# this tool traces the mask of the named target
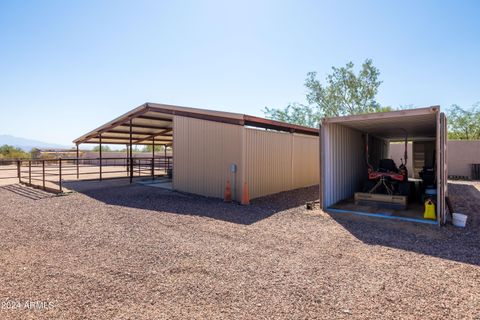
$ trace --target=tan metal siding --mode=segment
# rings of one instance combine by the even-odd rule
[[[233,176],[230,172],[230,165],[233,163],[237,164],[236,185],[235,191],[237,200],[240,199],[242,168],[241,162],[242,158],[242,133],[243,127],[234,125],[178,116],[174,116],[174,162],[173,187],[177,190],[212,197],[223,198],[227,179],[233,180]]]
[[[456,140],[458,141],[452,140],[447,142],[448,154],[447,160],[448,166],[448,175],[455,176],[466,176],[472,178],[471,164],[476,163],[480,163],[480,140]]]
[[[339,201],[353,196],[354,192],[361,188],[361,178],[365,175],[366,167],[364,148],[365,143],[361,132],[338,124],[331,123],[323,124],[322,133],[322,151],[324,163],[322,164],[323,196],[323,208],[327,208]]]
[[[248,185],[251,199],[263,196],[284,191],[291,189],[292,181],[291,167],[292,165],[291,161],[292,151],[291,135],[287,133],[280,133],[246,128],[245,161],[246,172],[245,179]]]
[[[319,180],[319,149],[318,137],[312,137],[294,134],[275,132],[245,128],[245,179],[249,188],[250,198],[255,198],[294,189],[318,184]]]
[[[293,142],[293,187],[294,189],[318,184],[319,180],[319,137],[314,137],[295,134]]]
[[[471,163],[480,163],[480,140],[449,140],[447,143],[448,155],[447,159],[448,175],[451,176],[458,176],[471,177]],[[398,164],[400,161],[400,157],[403,157],[403,144],[392,144],[390,145],[391,151],[391,156]],[[412,161],[410,158],[407,166],[410,176],[413,177]],[[411,143],[409,143],[408,149],[408,153],[411,158],[413,153]]]

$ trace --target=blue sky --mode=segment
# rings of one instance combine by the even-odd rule
[[[351,60],[358,65],[369,57],[380,70],[383,82],[378,97],[380,104],[395,106],[411,104],[421,106],[438,104],[445,108],[454,103],[469,106],[480,100],[480,1],[189,1],[0,1],[0,134],[8,134],[69,145],[74,138],[147,101],[238,112],[262,116],[263,106],[281,107],[291,102],[305,102],[304,80],[307,72],[316,70],[322,80],[333,66],[340,66]]]

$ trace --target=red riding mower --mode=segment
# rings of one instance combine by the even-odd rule
[[[406,167],[408,155],[407,151],[408,141],[406,136],[405,140],[405,148],[404,155],[405,163],[402,162],[398,168],[392,159],[381,159],[376,169],[371,165],[369,160],[368,139],[368,133],[366,136],[366,158],[368,169],[368,179],[365,188],[365,192],[383,194],[409,196],[408,172]]]

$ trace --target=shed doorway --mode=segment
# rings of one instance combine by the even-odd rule
[[[446,170],[445,159],[446,154],[445,139],[446,134],[445,117],[439,111],[438,107],[427,108],[333,118],[327,118],[322,121],[321,136],[321,204],[323,209],[335,213],[352,213],[369,216],[434,224],[445,223]],[[405,146],[405,152],[399,163],[389,157],[389,148],[391,143],[399,143]],[[408,142],[413,144],[413,155],[407,152]],[[413,167],[413,172],[408,172],[407,167]],[[430,198],[431,202],[426,203]]]

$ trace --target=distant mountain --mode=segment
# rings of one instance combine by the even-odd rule
[[[24,138],[16,137],[9,135],[0,135],[0,146],[7,144],[23,149],[25,151],[29,151],[33,148],[71,148],[68,146],[63,145],[50,143]]]

